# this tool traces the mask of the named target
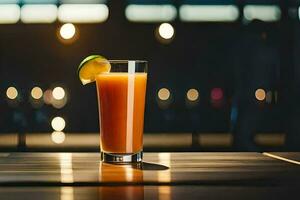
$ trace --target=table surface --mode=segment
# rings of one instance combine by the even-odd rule
[[[99,162],[99,153],[0,153],[0,198],[14,199],[23,198],[27,195],[31,199],[37,199],[41,195],[46,199],[59,199],[63,200],[62,195],[68,196],[72,194],[73,198],[65,198],[70,200],[79,199],[116,199],[125,194],[126,199],[179,199],[185,197],[192,199],[206,198],[208,194],[213,199],[219,197],[230,199],[233,193],[235,198],[242,197],[246,199],[262,199],[271,193],[276,199],[287,194],[297,194],[300,188],[300,166],[295,159],[300,158],[300,153],[190,153],[144,153],[144,163],[132,165],[116,165]]]

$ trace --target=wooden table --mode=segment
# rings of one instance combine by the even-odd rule
[[[300,153],[180,153],[144,153],[144,163],[132,165],[115,165],[99,162],[100,155],[96,153],[0,153],[0,199],[58,199],[62,200],[95,199],[158,199],[162,200],[177,199],[237,199],[241,198],[246,199],[282,199],[287,195],[298,195],[300,187],[300,166],[294,158],[300,158]]]

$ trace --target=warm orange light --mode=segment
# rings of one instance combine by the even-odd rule
[[[43,94],[43,92],[41,88],[39,87],[34,87],[33,89],[32,87],[31,94],[32,98],[37,100],[42,98]]]
[[[75,36],[76,30],[75,26],[71,23],[66,23],[68,24],[65,24],[61,27],[59,32],[61,37],[66,40],[72,39]]]
[[[187,99],[190,101],[194,101],[198,100],[199,96],[199,94],[198,90],[194,89],[189,89],[186,95]]]
[[[170,89],[165,88],[161,88],[158,92],[158,97],[159,99],[164,101],[169,99],[171,94],[169,90]]]
[[[14,87],[9,87],[6,92],[7,97],[12,100],[16,99],[18,95],[18,92],[16,88]]]
[[[255,96],[257,100],[261,101],[265,100],[266,96],[266,94],[265,90],[261,89],[257,89],[255,92]]]

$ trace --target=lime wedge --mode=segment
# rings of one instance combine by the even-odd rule
[[[84,86],[85,85],[87,84],[95,81],[95,77],[98,75],[102,73],[106,73],[110,71],[111,66],[108,60],[102,56],[98,55],[91,55],[84,59],[80,64],[77,71],[79,78]]]

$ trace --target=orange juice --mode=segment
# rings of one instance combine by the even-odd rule
[[[110,73],[102,73],[96,77],[100,125],[100,143],[102,152],[109,153],[113,153],[128,154],[140,152],[142,150],[143,142],[144,113],[146,88],[147,74],[145,73],[137,73],[133,74],[112,72]]]

